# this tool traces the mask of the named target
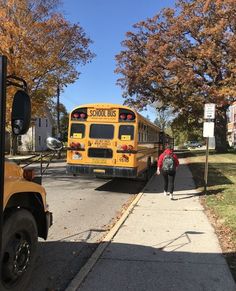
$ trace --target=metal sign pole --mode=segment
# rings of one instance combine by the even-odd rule
[[[208,165],[209,147],[209,137],[214,137],[214,127],[215,113],[215,109],[216,105],[213,103],[206,103],[204,109],[204,119],[205,121],[203,125],[203,135],[206,139],[206,159],[205,163],[204,182],[204,190],[205,196],[207,193],[208,175]]]
[[[0,179],[0,255],[2,255],[1,251],[2,249],[2,240],[3,218],[3,209],[4,189],[4,173],[5,151],[5,126],[6,120],[5,122],[6,116],[6,91],[7,69],[7,58],[4,56],[0,56],[0,174],[1,172]]]
[[[207,190],[208,176],[208,164],[209,148],[209,137],[207,137],[206,140],[206,158],[205,165],[204,180],[204,191],[205,195],[207,194]]]

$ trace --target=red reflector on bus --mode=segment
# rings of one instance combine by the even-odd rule
[[[133,150],[135,148],[131,145],[128,145],[128,150]]]
[[[122,158],[126,161],[128,162],[129,161],[129,157],[128,156],[124,154],[123,156],[122,154]]]

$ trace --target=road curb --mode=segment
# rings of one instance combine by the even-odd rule
[[[65,290],[66,291],[76,291],[79,287],[98,260],[106,248],[109,244],[111,240],[116,234],[122,225],[128,217],[132,211],[135,206],[138,202],[142,196],[144,192],[140,192],[130,205],[126,210],[121,217],[109,232],[99,245],[95,251],[86,263],[72,280],[68,286]],[[145,186],[144,189],[146,188],[153,178],[153,176]]]

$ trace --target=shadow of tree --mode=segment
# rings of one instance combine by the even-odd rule
[[[234,184],[228,177],[223,174],[222,170],[227,167],[227,171],[236,171],[236,165],[232,163],[223,163],[219,164],[215,163],[210,163],[208,169],[208,186],[224,185],[229,184]],[[204,185],[204,174],[205,164],[203,163],[198,163],[196,166],[196,163],[189,163],[188,165],[192,173],[195,182],[197,187],[203,187]]]
[[[79,290],[101,290],[108,291],[112,290],[116,291],[125,290],[143,290],[156,291],[158,285],[158,290],[162,291],[171,290],[202,290],[202,285],[207,290],[221,290],[234,291],[231,278],[228,273],[222,255],[218,253],[184,252],[180,248],[193,244],[192,240],[194,236],[205,235],[201,232],[188,230],[169,240],[161,241],[157,239],[158,244],[146,245],[141,245],[111,242],[86,279]],[[32,275],[30,285],[25,291],[33,291],[52,290],[63,291],[74,277],[81,269],[98,246],[98,244],[83,242],[59,241],[53,241],[49,242],[44,242],[39,244],[38,258]],[[236,253],[223,254],[233,267],[236,263]]]

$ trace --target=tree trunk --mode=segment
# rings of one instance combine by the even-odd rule
[[[215,144],[216,144],[215,148],[216,152],[221,153],[227,152],[228,150],[227,131],[227,117],[226,113],[227,109],[225,106],[220,107],[222,108],[217,108],[216,112],[215,129]]]

